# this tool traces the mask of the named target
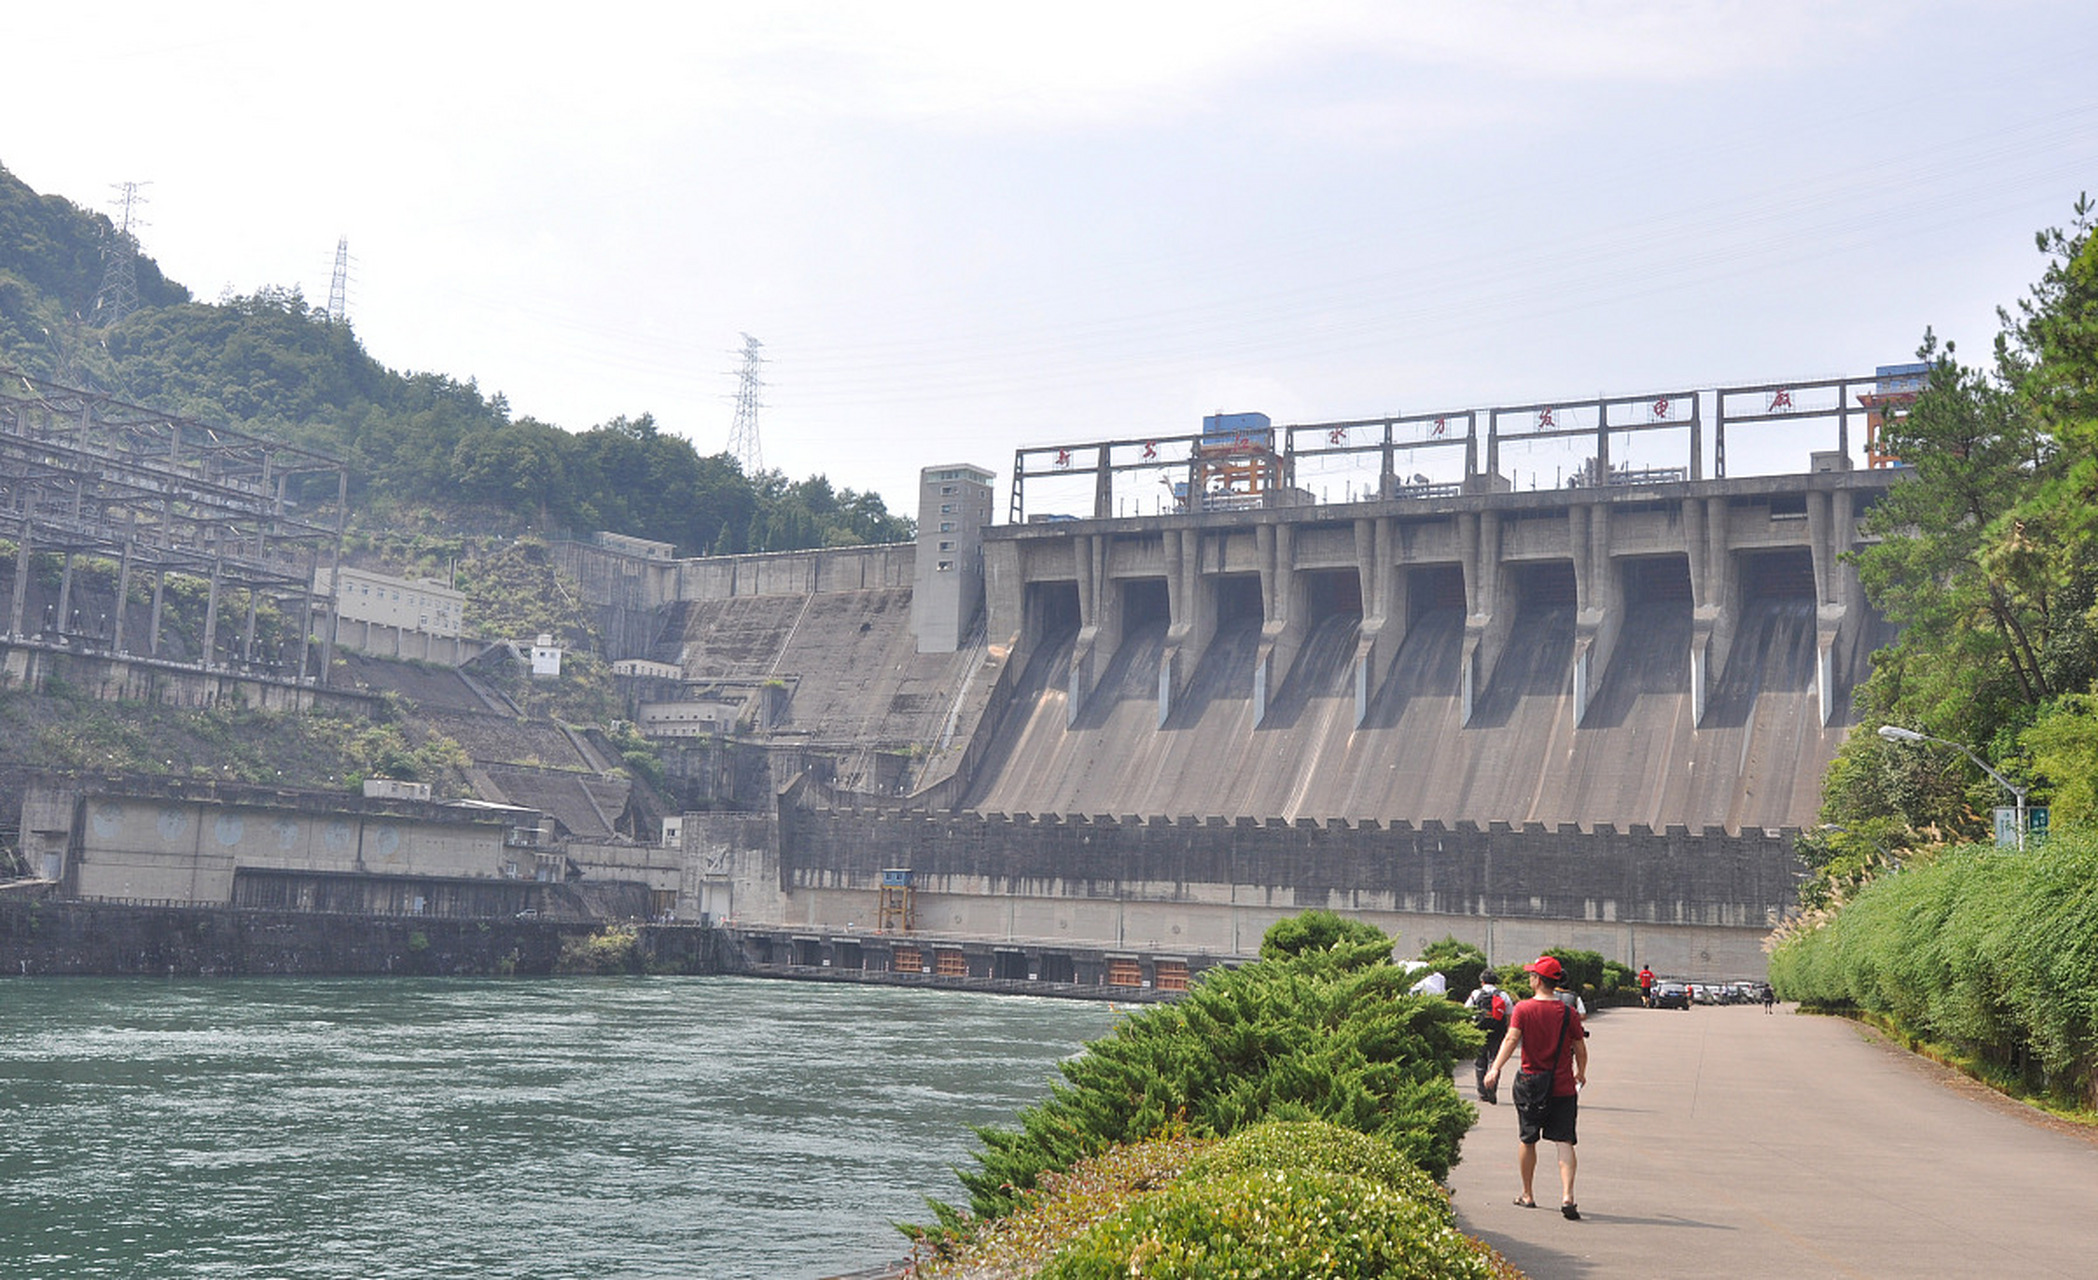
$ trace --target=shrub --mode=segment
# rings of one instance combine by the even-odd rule
[[[1487,957],[1480,948],[1451,936],[1445,937],[1422,948],[1419,958],[1428,964],[1431,971],[1443,974],[1451,998],[1460,999],[1477,988],[1487,967]]]
[[[554,971],[566,974],[623,974],[640,972],[641,962],[637,929],[627,926],[610,926],[584,937],[564,937]]]
[[[1182,1000],[1135,1013],[1060,1069],[1064,1079],[1043,1103],[1020,1112],[1018,1129],[980,1128],[979,1170],[960,1174],[975,1213],[986,1218],[1006,1213],[1044,1172],[1065,1170],[1081,1159],[1183,1122],[1197,1136],[1223,1136],[1264,1120],[1325,1120],[1384,1140],[1436,1178],[1445,1175],[1477,1113],[1456,1095],[1451,1072],[1456,1059],[1476,1053],[1480,1040],[1461,1007],[1439,997],[1408,995],[1411,977],[1380,955],[1381,943],[1360,943],[1206,973]],[[960,1221],[952,1209],[936,1205],[947,1223]]]
[[[1599,952],[1562,947],[1548,948],[1543,954],[1557,958],[1563,967],[1566,986],[1584,998],[1599,995],[1603,988],[1605,962]]]
[[[1032,1276],[1484,1276],[1520,1280],[1518,1275],[1486,1247],[1455,1232],[1446,1191],[1387,1144],[1357,1132],[1321,1122],[1267,1122],[1217,1142],[1172,1132],[1080,1161],[1067,1175],[1049,1174],[1009,1217],[976,1222],[938,1242],[921,1238],[911,1274],[930,1280]]]
[[[1839,910],[1822,914],[1783,938],[1771,956],[1771,980],[1781,997],[1824,1008],[1853,1008],[1888,1017],[1907,1031],[1959,1045],[2019,1084],[2092,1106],[2098,1102],[2098,890],[2098,832],[2058,832],[2039,850],[2020,854],[1975,844],[1871,881]]]
[[[1003,1218],[976,1220],[946,1234],[906,1226],[906,1232],[917,1237],[910,1274],[918,1280],[945,1280],[949,1277],[1034,1276],[1062,1246],[1138,1197],[1171,1184],[1197,1152],[1215,1143],[1177,1132],[1117,1147],[1076,1164],[1067,1174],[1045,1173],[1036,1192],[1024,1198],[1014,1212]]]
[[[1321,909],[1315,909],[1276,922],[1264,934],[1260,950],[1262,960],[1271,960],[1331,949],[1342,944],[1363,944],[1374,942],[1388,948],[1393,940],[1370,924]]]
[[[1454,1229],[1445,1203],[1415,1200],[1365,1177],[1306,1168],[1256,1168],[1204,1178],[1186,1178],[1165,1191],[1142,1198],[1067,1245],[1040,1274],[1046,1280],[1124,1280],[1132,1275],[1167,1280],[1249,1276],[1308,1277],[1474,1277],[1485,1280],[1493,1274],[1483,1248]]]
[[[1387,1143],[1362,1133],[1323,1122],[1269,1121],[1240,1131],[1192,1159],[1185,1176],[1201,1178],[1260,1169],[1300,1169],[1361,1177],[1421,1202],[1448,1205],[1448,1193],[1441,1185]]]
[[[1606,998],[1633,991],[1637,986],[1637,978],[1635,972],[1628,966],[1616,961],[1606,961],[1603,966],[1601,993]]]

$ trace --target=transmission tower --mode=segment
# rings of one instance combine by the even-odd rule
[[[92,307],[91,323],[101,327],[118,323],[139,308],[136,282],[137,230],[144,225],[138,211],[145,202],[140,183],[126,182],[111,185],[118,194],[112,205],[119,213],[103,246],[103,277]]]
[[[759,375],[764,359],[759,353],[761,342],[745,332],[742,352],[743,360],[736,399],[736,410],[727,451],[740,462],[746,476],[756,476],[763,468],[758,422],[758,410],[763,406],[758,393],[765,384]]]
[[[347,248],[347,239],[345,235],[338,239],[326,310],[327,317],[333,323],[345,323],[347,319],[347,294],[350,260]]]

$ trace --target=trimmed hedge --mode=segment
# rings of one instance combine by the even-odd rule
[[[2098,832],[2058,832],[2041,847],[2023,854],[1969,845],[1869,883],[1838,911],[1795,931],[1778,945],[1771,958],[1771,980],[1780,996],[1812,1007],[1853,1008],[1885,1016],[1910,1032],[1964,1047],[2031,1088],[2088,1106],[2098,1105]]]

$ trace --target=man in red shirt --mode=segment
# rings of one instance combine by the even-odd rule
[[[1521,1195],[1514,1202],[1521,1207],[1535,1208],[1533,1184],[1536,1162],[1536,1145],[1541,1138],[1555,1143],[1562,1186],[1562,1215],[1571,1220],[1579,1220],[1575,1193],[1578,1093],[1586,1078],[1587,1054],[1582,1018],[1571,1004],[1562,1002],[1556,994],[1565,977],[1558,959],[1545,955],[1523,968],[1529,977],[1533,997],[1517,1003],[1505,1041],[1483,1081],[1486,1090],[1496,1088],[1502,1067],[1519,1052],[1521,1075],[1551,1078],[1548,1093],[1541,1109],[1523,1106],[1524,1086],[1517,1082],[1517,1110],[1519,1119]]]
[[[1648,965],[1642,968],[1638,976],[1641,995],[1641,1002],[1643,1007],[1651,1008],[1655,976]]]

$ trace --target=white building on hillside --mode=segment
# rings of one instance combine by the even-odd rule
[[[371,623],[408,632],[421,632],[442,637],[457,637],[462,633],[464,593],[431,578],[407,579],[354,568],[340,567],[333,571],[337,587],[336,612],[343,621]],[[322,569],[316,574],[315,591],[324,596],[330,591],[330,570]]]

